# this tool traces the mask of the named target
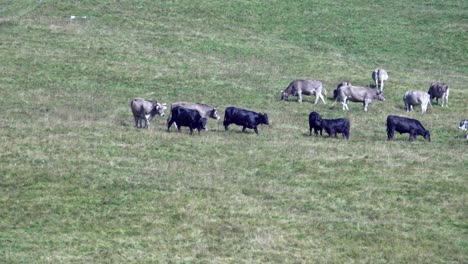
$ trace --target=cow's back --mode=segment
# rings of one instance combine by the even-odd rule
[[[405,93],[404,98],[405,102],[409,103],[410,104],[421,104],[429,101],[429,95],[428,93],[423,91],[413,90],[414,91],[409,91]]]
[[[134,98],[131,102],[131,108],[134,115],[143,115],[148,113],[151,112],[151,111],[153,107],[153,102],[145,100],[145,99],[138,97],[136,98]]]
[[[197,123],[200,118],[201,120],[201,116],[198,112],[198,111],[180,106],[175,106],[171,111],[171,115],[174,121],[180,126],[190,126]]]
[[[171,104],[171,108],[177,106],[181,106],[185,108],[195,110],[199,112],[202,116],[206,116],[208,112],[212,110],[213,108],[207,105],[203,104],[188,102],[178,102]]]
[[[364,100],[366,98],[373,98],[377,92],[376,91],[372,89],[367,87],[349,86],[341,86],[339,89],[339,95],[343,97],[344,96],[345,96],[351,101],[356,101],[360,102]]]
[[[442,97],[443,94],[447,92],[449,86],[444,83],[434,82],[432,83],[431,84],[428,93],[429,94],[433,97]]]
[[[249,110],[233,107],[227,107],[225,111],[225,122],[233,123],[237,125],[246,126],[250,127],[251,126],[255,126],[255,125],[260,117],[258,113]]]
[[[315,92],[315,91],[319,89],[321,90],[322,88],[322,84],[320,81],[314,80],[296,80],[294,84],[294,85],[296,88],[296,90],[300,90],[301,91],[305,94],[311,94]]]

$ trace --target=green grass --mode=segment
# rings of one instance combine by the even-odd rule
[[[464,1],[353,1],[349,2],[315,1],[175,1],[22,1],[2,0],[0,6],[0,262],[13,263],[101,262],[238,263],[468,263],[467,166],[467,141],[457,128],[459,120],[467,118],[468,43],[467,22],[468,3]],[[138,96],[168,103],[184,100],[218,105],[222,111],[230,105],[268,113],[272,125],[260,127],[258,136],[233,125],[226,133],[220,121],[208,120],[209,131],[196,134],[165,132],[165,118],[155,117],[149,130],[135,129],[129,105],[131,99]],[[370,74],[378,66],[389,71],[390,79],[385,86],[386,101],[370,104],[368,113],[362,112],[362,104],[350,103],[350,112],[342,111],[340,104],[312,105],[313,98],[305,97],[303,104],[279,100],[280,92],[293,79],[306,78],[322,80],[329,96],[338,82],[345,79],[362,86],[371,84]],[[426,114],[405,112],[401,96],[410,89],[427,90],[431,81],[445,81],[451,88],[448,109],[435,105]],[[385,120],[389,114],[418,118],[431,133],[432,142],[406,142],[407,136],[397,134],[394,142],[386,142]],[[307,117],[312,110],[327,118],[348,117],[351,121],[350,141],[308,135]],[[71,15],[88,18],[70,20]]]

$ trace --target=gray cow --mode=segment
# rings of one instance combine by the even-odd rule
[[[315,80],[293,80],[288,86],[285,90],[281,91],[281,100],[287,100],[290,95],[297,96],[298,98],[297,102],[302,103],[302,95],[315,95],[316,97],[314,105],[318,103],[319,97],[325,105],[326,104],[322,92],[326,93],[323,87],[322,82]]]
[[[198,111],[200,114],[202,118],[207,118],[209,117],[213,119],[219,120],[220,118],[218,111],[218,107],[213,107],[205,104],[189,102],[176,102],[171,104],[171,109],[172,109],[178,106],[182,106],[182,107]],[[169,116],[168,120],[170,120],[172,116]],[[177,127],[177,123],[175,123],[176,129]],[[204,130],[207,130],[206,126]]]
[[[442,102],[441,106],[443,107],[445,102],[446,107],[448,107],[448,103],[449,89],[448,85],[444,83],[435,82],[431,82],[429,90],[428,93],[430,96],[430,102],[432,103],[433,98],[436,98],[437,105],[438,103],[438,99],[442,97]]]
[[[348,101],[357,102],[362,102],[364,107],[364,111],[366,111],[369,104],[374,100],[385,101],[385,99],[383,95],[380,91],[376,91],[372,89],[367,87],[363,87],[351,86],[349,82],[341,82],[337,88],[335,93],[337,101],[338,99],[342,104],[344,110],[349,110],[347,103]]]
[[[387,72],[384,69],[378,68],[374,70],[371,75],[373,80],[374,80],[375,86],[375,88],[379,88],[380,86],[380,91],[383,92],[384,85],[384,81],[388,80],[388,76]]]
[[[432,107],[429,97],[429,94],[423,91],[413,90],[414,91],[409,91],[405,93],[403,99],[405,106],[407,112],[412,111],[413,111],[413,106],[416,105],[421,105],[421,113],[425,113],[427,109],[428,104]]]
[[[166,108],[166,104],[162,104],[157,102],[143,99],[138,97],[133,99],[130,104],[132,112],[134,117],[135,127],[139,127],[142,128],[142,124],[143,118],[145,121],[145,128],[149,128],[150,122],[154,117],[156,115],[164,116],[165,115],[164,111],[167,107]]]

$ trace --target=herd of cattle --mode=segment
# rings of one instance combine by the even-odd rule
[[[187,126],[192,134],[194,129],[201,130],[206,130],[207,118],[220,119],[218,108],[203,104],[188,102],[177,102],[171,104],[169,117],[167,121],[167,131],[174,124],[179,131],[181,126]],[[347,101],[363,103],[364,111],[368,110],[368,105],[374,100],[384,101],[383,91],[384,81],[388,80],[388,75],[385,70],[378,68],[371,75],[377,89],[365,87],[352,86],[350,82],[345,81],[339,83],[333,93],[334,102],[341,102],[343,110],[349,110]],[[448,106],[449,87],[444,83],[432,82],[428,92],[415,90],[406,92],[403,97],[406,111],[413,111],[413,106],[421,104],[421,113],[427,112],[427,105],[433,106],[431,102],[435,97],[437,104],[440,97],[442,101],[441,107]],[[258,135],[258,126],[262,124],[269,125],[268,115],[264,113],[259,113],[231,106],[225,109],[223,125],[227,131],[230,124],[235,124],[242,127],[242,133],[248,128],[254,130]],[[401,133],[409,133],[408,140],[413,141],[419,135],[430,141],[430,134],[417,119],[388,115],[387,120],[387,134],[388,140],[393,140],[395,131]],[[323,119],[316,111],[309,114],[309,134],[312,135],[312,128],[316,135],[324,129],[330,137],[337,137],[338,132],[342,134],[344,138],[349,139],[350,131],[350,122],[348,118],[330,119]],[[142,122],[145,122],[144,127],[149,128],[150,122],[156,115],[164,116],[167,106],[164,104],[135,97],[131,102],[131,109],[134,117],[135,127],[143,127]],[[285,90],[281,91],[281,100],[287,100],[289,96],[296,96],[298,102],[302,102],[302,95],[315,95],[315,105],[320,98],[325,105],[327,103],[322,95],[326,93],[321,82],[316,80],[293,80]],[[468,120],[462,120],[458,129],[468,130]]]

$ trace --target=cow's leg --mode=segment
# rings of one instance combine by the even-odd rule
[[[225,127],[225,131],[229,130],[228,129],[228,126],[231,124],[227,121],[225,119],[223,122],[223,126]]]
[[[138,118],[139,120],[138,116],[134,116],[134,123],[136,128],[138,128]]]
[[[148,115],[145,114],[145,127],[149,129],[150,123],[150,117],[152,116]]]
[[[384,83],[382,78],[380,81],[381,81],[380,87],[380,91],[383,92],[384,87]]]
[[[388,129],[387,127],[387,139],[388,141],[393,140],[394,136],[394,130],[392,129]]]
[[[258,131],[257,127],[255,127],[253,128],[256,134],[258,135]]]
[[[297,94],[298,98],[298,102],[301,103],[302,103],[302,94],[299,90],[298,92],[298,96]]]
[[[172,119],[169,119],[167,122],[167,131],[171,130],[170,129],[170,128],[174,122]]]
[[[326,102],[322,93],[321,92],[319,96],[323,103],[326,104]]]
[[[317,104],[319,99],[319,95],[316,94],[316,96],[314,104],[315,106]]]
[[[246,126],[243,126],[242,132],[245,132],[246,130]]]
[[[347,101],[346,103],[347,99],[345,96],[343,99],[342,97],[342,104],[343,110],[349,110],[348,106],[347,105]]]
[[[189,126],[190,131],[190,135],[193,135],[193,130],[192,126]]]
[[[143,128],[143,118],[140,117],[139,120],[139,127],[142,128]]]
[[[366,99],[363,104],[364,106],[364,111],[368,112],[367,111],[368,101],[367,103]]]

